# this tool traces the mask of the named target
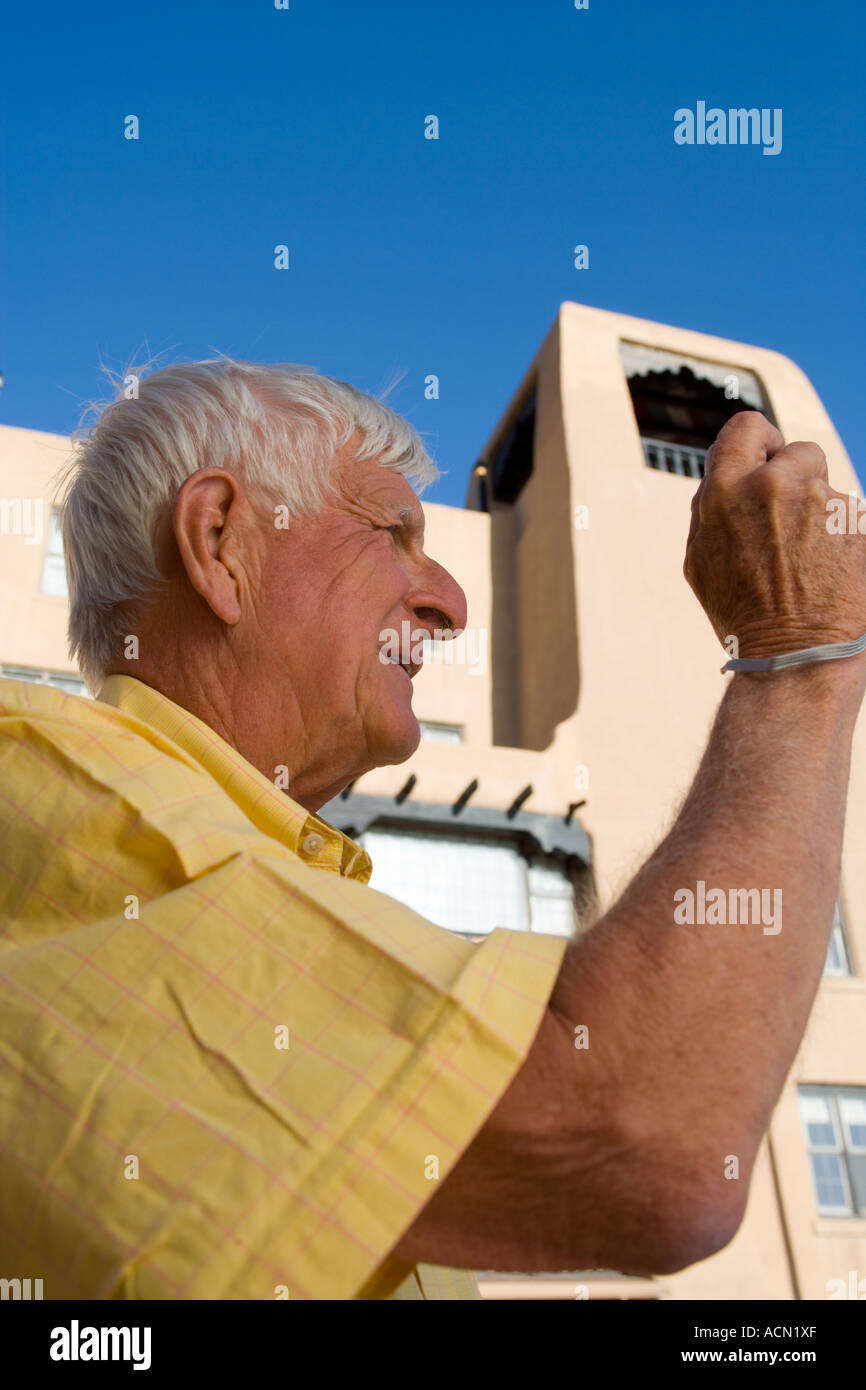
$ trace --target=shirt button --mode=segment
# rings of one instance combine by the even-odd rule
[[[302,849],[305,854],[312,856],[319,854],[324,847],[324,840],[320,835],[312,833],[306,836],[302,843]]]

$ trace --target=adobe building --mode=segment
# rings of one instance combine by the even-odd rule
[[[719,672],[727,657],[681,573],[692,499],[708,448],[726,418],[741,408],[761,409],[789,439],[814,439],[825,449],[832,485],[842,493],[860,491],[854,469],[818,396],[799,367],[776,352],[566,302],[519,384],[472,473],[464,508],[427,504],[427,551],[456,575],[470,600],[467,632],[457,643],[431,644],[413,696],[423,740],[408,763],[367,773],[321,810],[324,817],[364,843],[374,862],[373,885],[473,940],[498,927],[570,934],[611,903],[664,835],[693,776],[728,678]],[[487,1298],[791,1299],[866,1298],[866,763],[866,719],[861,717],[855,738],[839,904],[821,985],[806,1034],[756,1161],[746,1219],[726,1250],[678,1274],[640,1280],[609,1271],[576,1271],[531,1277],[481,1272],[478,1283]],[[0,426],[0,500],[42,499],[45,519],[41,543],[28,539],[23,509],[17,536],[10,504],[0,544],[0,666],[3,674],[84,689],[66,656],[63,568],[50,481],[69,453],[67,438]]]

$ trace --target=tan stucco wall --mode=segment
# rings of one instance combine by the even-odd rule
[[[548,429],[537,441],[531,503],[522,516],[524,546],[527,526],[537,525],[542,534],[549,516],[572,514],[576,503],[588,507],[589,527],[573,533],[575,622],[566,611],[546,624],[562,644],[577,641],[580,695],[574,713],[559,724],[549,749],[554,787],[563,796],[562,773],[581,761],[589,767],[589,788],[580,819],[593,838],[594,860],[602,901],[609,901],[660,839],[694,773],[727,679],[718,670],[727,658],[681,574],[694,482],[646,468],[618,348],[621,338],[755,372],[761,379],[784,437],[816,439],[827,453],[831,484],[840,492],[859,491],[856,476],[832,423],[808,380],[796,365],[778,353],[567,303],[534,362],[541,375],[559,366],[565,442]],[[866,1220],[818,1218],[797,1107],[796,1082],[866,1085],[866,982],[860,977],[823,980],[812,1019],[770,1129],[798,1283],[805,1298],[825,1298],[827,1280],[866,1268]],[[675,1297],[790,1297],[792,1286],[765,1144],[754,1178],[746,1220],[734,1242],[715,1258],[664,1281]],[[855,970],[866,962],[866,856],[866,721],[861,715],[856,732],[841,892]],[[557,649],[533,652],[531,664],[545,673],[556,667]],[[564,448],[571,496],[561,495],[562,458],[548,454]]]
[[[54,494],[51,479],[71,455],[70,441],[62,436],[8,426],[0,426],[0,497],[39,500],[42,504],[45,536],[39,545],[28,544],[22,535],[0,534],[0,662],[63,672],[75,670],[66,653],[67,602],[65,598],[41,593],[40,588],[50,505]]]

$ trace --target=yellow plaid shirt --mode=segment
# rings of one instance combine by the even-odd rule
[[[0,1277],[42,1278],[45,1299],[454,1299],[479,1297],[474,1274],[395,1260],[390,1253],[481,1127],[527,1056],[562,961],[565,939],[498,929],[480,944],[471,944],[368,886],[371,864],[363,849],[289,798],[201,721],[138,680],[112,675],[95,702],[39,685],[0,680],[0,971]]]

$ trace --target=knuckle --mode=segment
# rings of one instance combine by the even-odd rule
[[[726,472],[715,471],[705,477],[704,484],[705,490],[702,504],[710,510],[717,506],[725,506],[731,502],[739,489],[739,479]]]
[[[815,461],[819,467],[826,471],[827,465],[827,456],[821,446],[812,439],[798,439],[794,445],[788,445],[797,459],[802,459],[803,463],[807,460]]]
[[[791,490],[794,481],[787,469],[783,466],[771,461],[754,471],[749,478],[750,489],[755,497],[760,501],[767,502],[778,497]]]
[[[777,466],[770,464],[757,470],[749,480],[750,489],[759,499],[766,499],[778,493],[784,485],[786,479],[783,471]]]
[[[759,411],[753,410],[744,410],[738,412],[729,419],[724,428],[733,431],[753,431],[757,430],[764,431],[769,423],[765,415]]]
[[[807,479],[806,486],[806,490],[809,500],[822,511],[826,511],[826,502],[829,495],[827,485],[821,478],[813,476]]]

